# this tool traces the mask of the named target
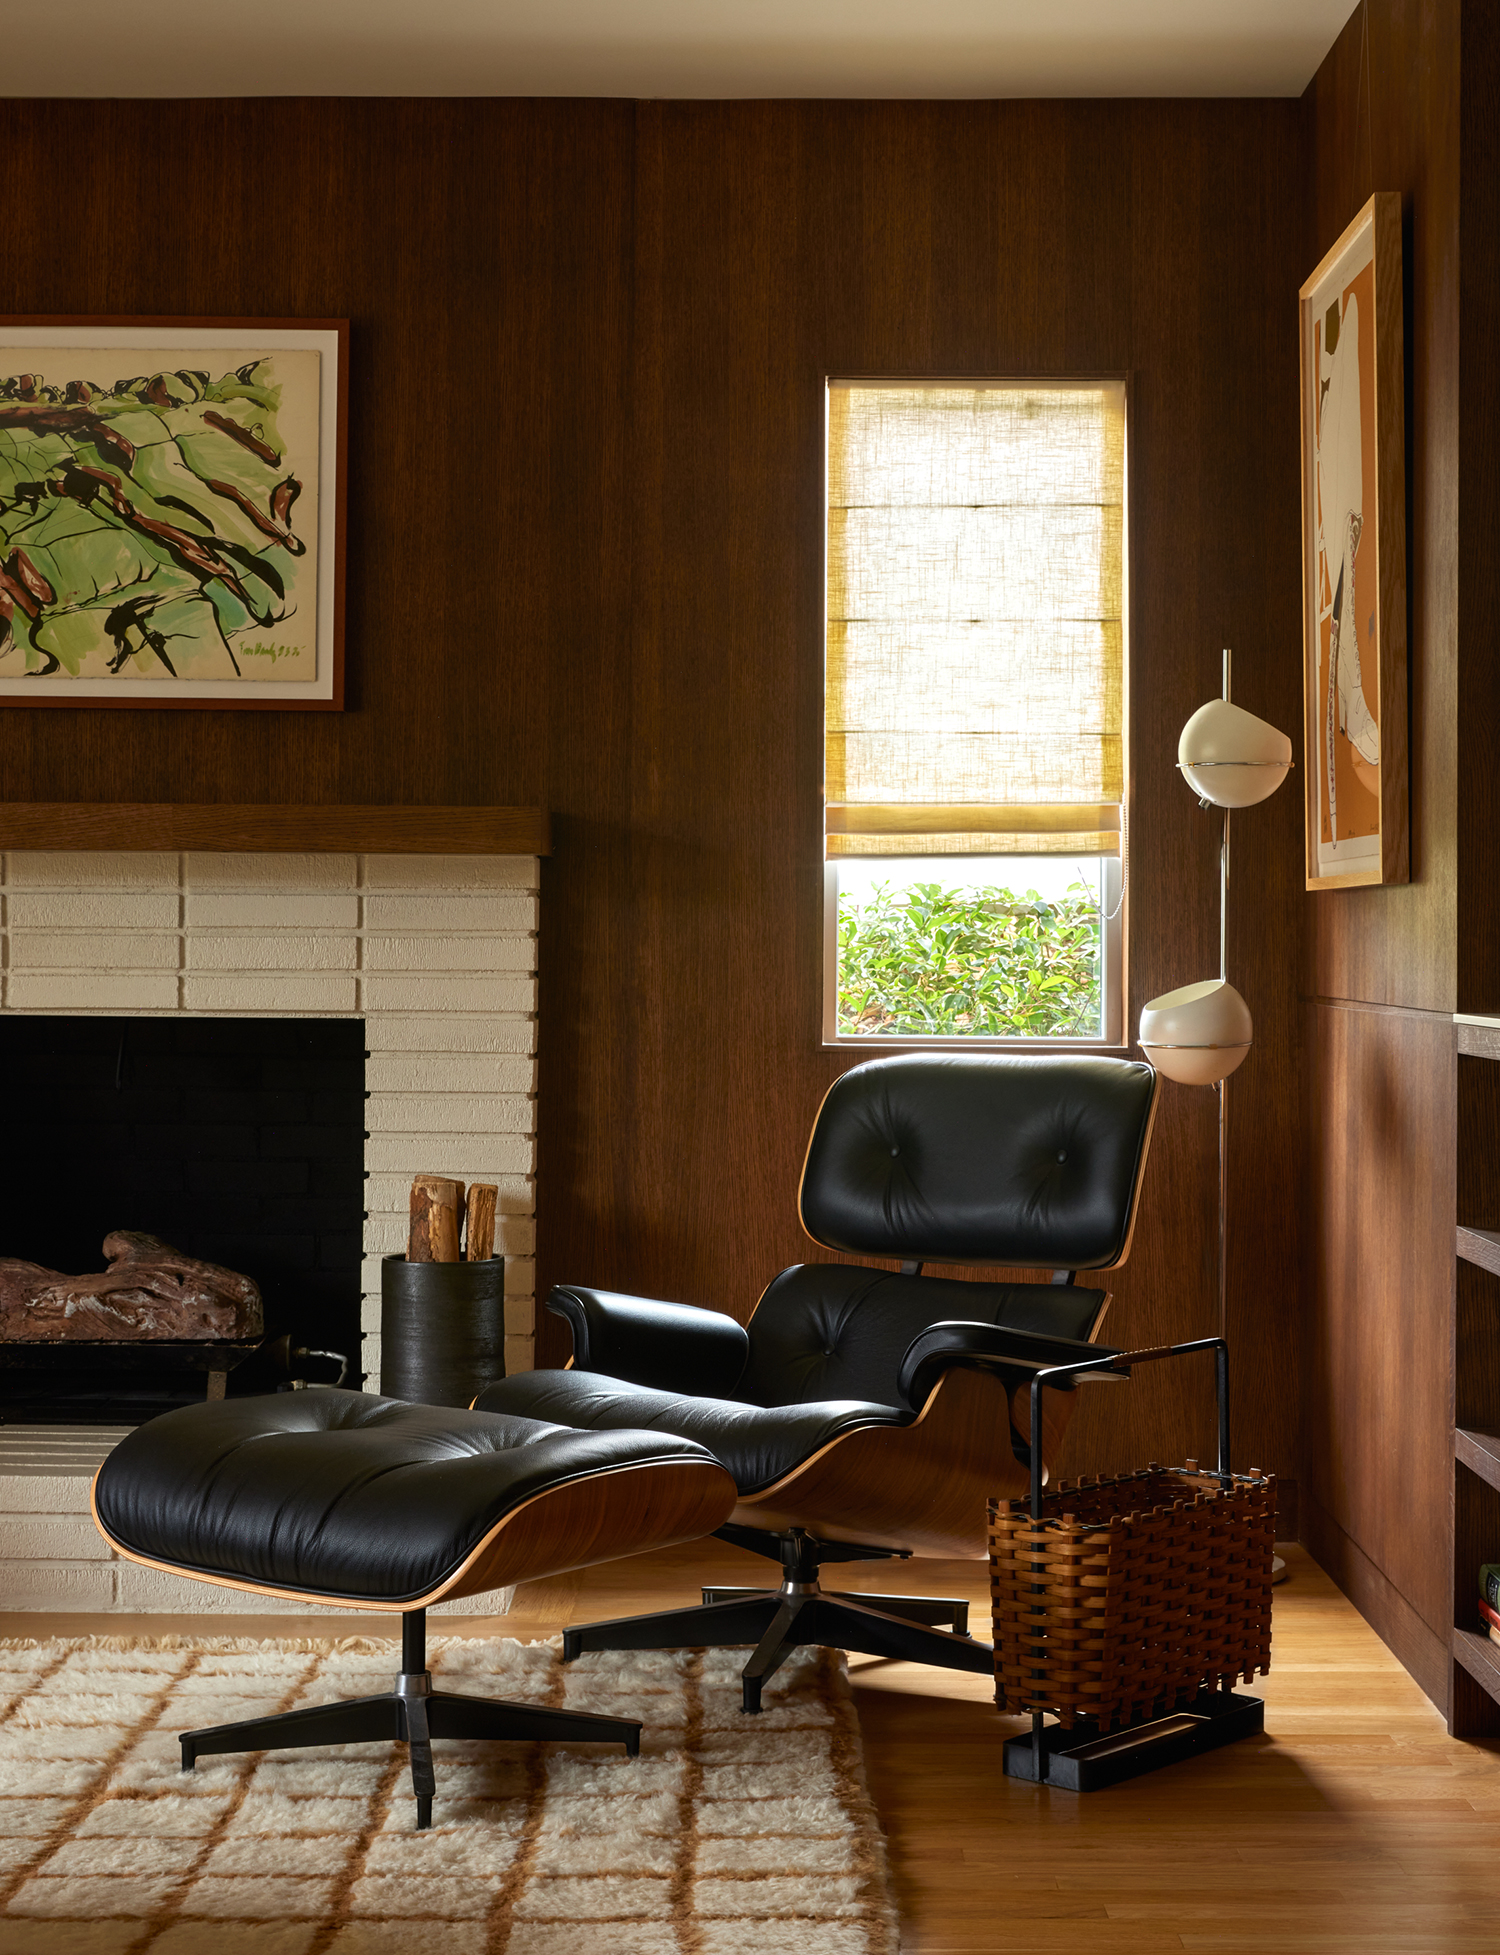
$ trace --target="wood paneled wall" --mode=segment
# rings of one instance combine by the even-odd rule
[[[1459,981],[1463,918],[1480,923],[1471,901],[1460,908],[1460,862],[1477,835],[1476,808],[1460,781],[1461,726],[1460,585],[1460,0],[1376,0],[1353,16],[1304,97],[1314,221],[1304,278],[1375,188],[1402,192],[1406,298],[1412,884],[1323,894],[1307,898],[1305,993],[1309,1152],[1309,1287],[1304,1369],[1307,1446],[1302,1502],[1304,1539],[1436,1701],[1447,1701],[1452,1598],[1446,1555],[1452,1514],[1451,1361],[1456,1100],[1451,1013],[1477,990]],[[1476,657],[1493,664],[1489,643],[1469,654],[1470,684]]]
[[[747,1311],[773,1271],[807,1255],[794,1202],[806,1132],[826,1085],[849,1060],[818,1048],[822,380],[826,374],[1132,374],[1131,1005],[1217,968],[1216,820],[1200,812],[1172,766],[1181,722],[1219,687],[1220,647],[1235,647],[1237,700],[1290,730],[1301,722],[1295,291],[1304,269],[1302,123],[1296,103],[10,103],[0,107],[7,232],[0,310],[351,315],[350,711],[341,717],[0,712],[0,796],[546,804],[556,817],[543,901],[539,1272]],[[1296,972],[1301,914],[1299,797],[1289,790],[1238,823],[1229,969],[1257,1017],[1257,1048],[1232,1085],[1231,1219],[1239,1458],[1296,1473],[1299,1286]],[[1211,1331],[1215,1314],[1216,1166],[1214,1096],[1167,1085],[1133,1261],[1118,1283],[1112,1337],[1145,1344]],[[1073,1471],[1211,1449],[1210,1380],[1154,1366],[1133,1388],[1088,1400],[1074,1426]]]
[[[1459,264],[1459,378],[1464,436],[1459,455],[1457,798],[1459,808],[1457,994],[1459,1011],[1489,1013],[1500,1010],[1500,852],[1500,665],[1495,654],[1496,535],[1500,530],[1500,128],[1494,110],[1494,81],[1500,73],[1500,10],[1482,0],[1463,0],[1460,154],[1462,245]]]
[[[349,711],[339,715],[63,712],[0,713],[0,779],[5,799],[542,803],[551,780],[555,710],[573,707],[557,650],[593,638],[624,596],[600,545],[617,513],[629,303],[633,112],[623,104],[549,105],[368,101],[0,102],[0,174],[8,245],[0,258],[0,313],[351,316]]]

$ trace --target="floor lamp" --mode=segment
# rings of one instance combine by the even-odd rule
[[[1292,764],[1292,741],[1271,725],[1231,703],[1231,651],[1223,652],[1223,694],[1199,708],[1182,727],[1177,766],[1205,808],[1217,805],[1223,812],[1220,852],[1219,978],[1188,985],[1147,1002],[1140,1015],[1139,1042],[1146,1057],[1168,1078],[1189,1085],[1215,1085],[1218,1095],[1219,1195],[1218,1336],[1227,1337],[1227,1079],[1247,1057],[1253,1038],[1253,1018],[1243,998],[1227,979],[1227,917],[1230,870],[1231,812],[1266,800],[1280,786]]]

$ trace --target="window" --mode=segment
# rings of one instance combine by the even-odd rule
[[[827,605],[825,681],[825,1037],[832,1042],[1121,1041],[1121,814],[1124,795],[1125,564],[1125,399],[1123,383],[831,381],[828,388]]]

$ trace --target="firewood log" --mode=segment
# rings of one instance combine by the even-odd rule
[[[463,1196],[463,1184],[448,1177],[432,1174],[420,1174],[413,1181],[410,1200],[410,1220],[407,1260],[413,1262],[455,1262],[459,1260],[459,1225]]]
[[[493,1256],[496,1226],[498,1187],[494,1184],[470,1184],[467,1193],[467,1232],[466,1259],[471,1262],[487,1260]]]

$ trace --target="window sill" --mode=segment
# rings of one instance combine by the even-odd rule
[[[881,1056],[899,1052],[941,1052],[1076,1053],[1115,1057],[1131,1057],[1132,1047],[1118,1042],[1036,1038],[1010,1039],[974,1037],[869,1037],[821,1040],[822,1051]]]

